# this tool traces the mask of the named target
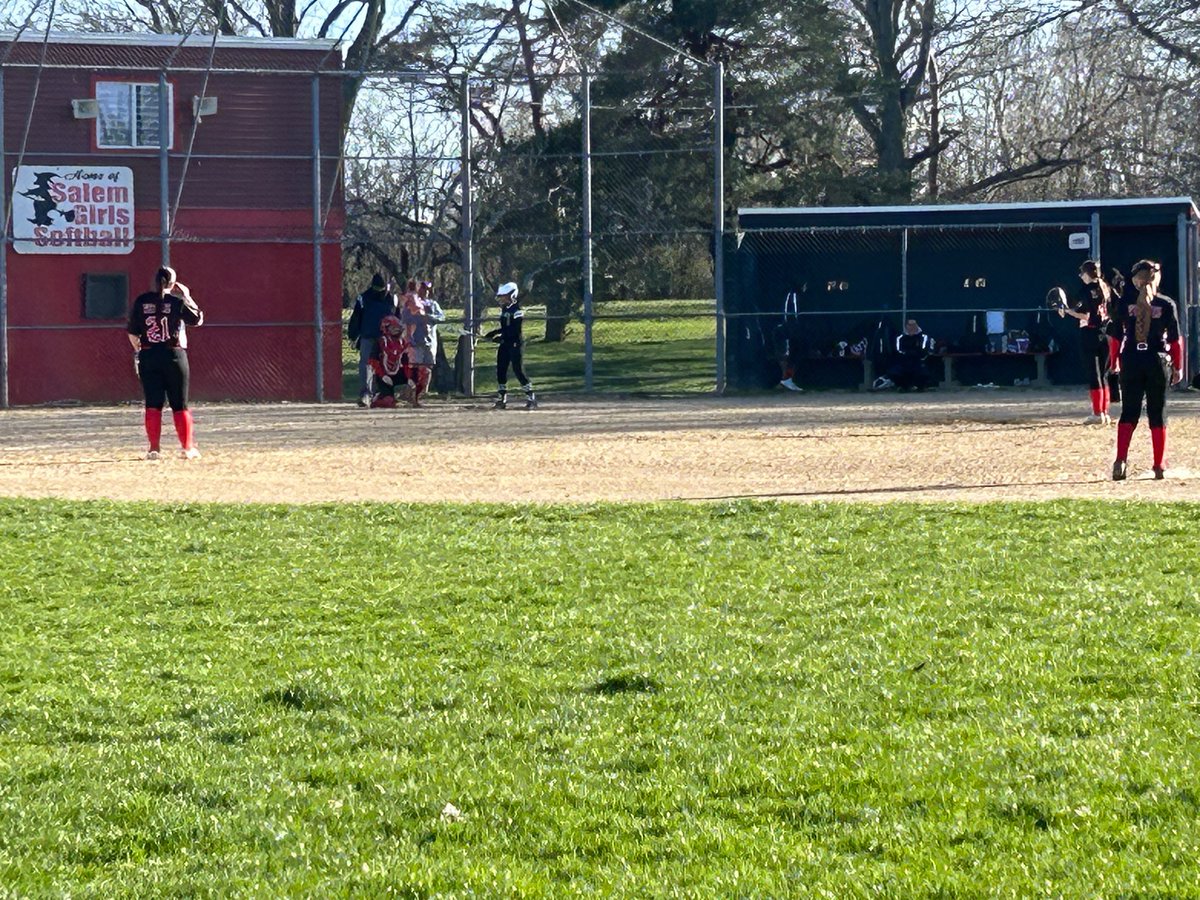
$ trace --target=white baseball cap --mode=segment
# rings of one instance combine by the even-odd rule
[[[511,296],[515,299],[518,295],[519,292],[517,283],[509,282],[501,285],[497,288],[496,295],[499,296]]]

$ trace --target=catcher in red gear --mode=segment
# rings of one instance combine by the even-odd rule
[[[396,404],[396,390],[398,385],[412,387],[412,372],[409,363],[410,344],[405,335],[405,329],[398,316],[388,315],[383,318],[380,325],[380,337],[368,361],[373,374],[372,382],[373,390],[370,404],[371,408],[394,408]]]

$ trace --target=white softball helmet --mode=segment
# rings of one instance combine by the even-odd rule
[[[518,285],[514,282],[509,282],[501,285],[497,288],[496,297],[510,297],[515,300],[519,292]]]

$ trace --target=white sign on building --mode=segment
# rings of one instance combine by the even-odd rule
[[[131,168],[55,165],[20,166],[16,171],[12,196],[12,233],[15,252],[25,254],[128,254],[134,248],[134,209],[133,176]]]

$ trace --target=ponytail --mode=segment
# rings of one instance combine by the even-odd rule
[[[1099,260],[1086,260],[1080,267],[1080,274],[1090,277],[1097,286],[1102,301],[1106,308],[1112,299],[1113,291],[1103,275]]]

